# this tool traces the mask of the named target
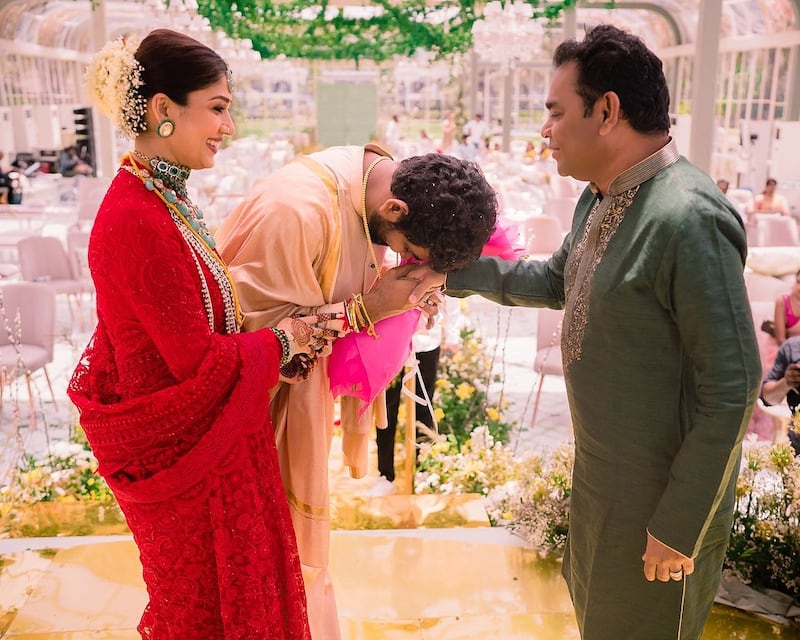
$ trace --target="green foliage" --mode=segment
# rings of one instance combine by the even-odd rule
[[[467,51],[472,45],[471,29],[475,20],[480,18],[479,3],[474,0],[441,0],[434,2],[427,0],[372,0],[368,6],[376,8],[370,17],[353,17],[346,15],[343,8],[332,5],[327,1],[290,0],[285,2],[264,0],[198,0],[198,13],[209,20],[212,27],[234,38],[249,38],[263,58],[285,57],[328,60],[372,60],[378,62],[389,60],[396,56],[411,56],[419,49],[429,51],[440,57]],[[576,5],[577,0],[546,2],[542,0],[523,0],[534,7],[535,16],[553,20],[564,10]]]
[[[741,579],[757,588],[770,588],[787,594],[800,603],[800,457],[795,457],[789,444],[779,444],[771,447],[753,446],[745,452],[745,463],[737,482],[737,505],[728,549],[726,554],[725,567]]]
[[[502,411],[505,407],[489,402],[488,387],[491,382],[501,382],[501,376],[491,373],[491,360],[477,336],[475,330],[470,328],[461,330],[461,344],[454,353],[443,353],[439,365],[439,377],[436,384],[434,407],[439,432],[453,437],[456,449],[465,444],[476,427],[486,426],[493,440],[506,443],[510,431],[513,425],[503,420]]]
[[[97,462],[81,432],[73,441],[56,443],[49,454],[39,459],[26,453],[21,461],[19,470],[11,483],[0,488],[0,515],[4,514],[11,505],[32,504],[43,502],[65,502],[88,501],[104,503],[113,503],[113,497],[104,480],[96,473]]]
[[[415,478],[415,492],[420,493],[432,493],[455,494],[476,493],[486,496],[492,488],[512,481],[515,476],[515,467],[512,452],[500,442],[495,442],[488,433],[485,425],[475,429],[466,443],[460,446],[452,434],[433,443],[426,443],[421,446],[418,458],[417,472]]]
[[[569,509],[572,486],[572,471],[574,464],[574,447],[566,443],[551,453],[535,454],[515,462],[513,481],[490,492],[487,510],[493,523],[504,524],[543,553],[556,557],[563,556],[569,525]]]

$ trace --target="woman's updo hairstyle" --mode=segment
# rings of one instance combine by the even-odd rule
[[[225,60],[213,50],[200,42],[184,34],[167,29],[158,29],[149,33],[141,42],[134,56],[142,66],[141,75],[142,85],[137,89],[145,101],[157,93],[163,93],[176,103],[186,107],[189,93],[209,87],[225,75],[230,85],[230,70]]]

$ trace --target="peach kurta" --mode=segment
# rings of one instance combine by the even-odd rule
[[[332,147],[288,165],[256,183],[248,198],[227,217],[216,234],[217,246],[235,282],[248,331],[274,325],[287,316],[345,300],[356,292],[367,292],[376,279],[360,214],[364,151],[368,150],[387,155],[379,146]],[[305,576],[312,635],[316,640],[331,640],[339,637],[335,602],[328,572],[330,521],[328,483],[328,462],[334,417],[334,400],[330,392],[326,358],[322,358],[308,380],[297,384],[279,384],[272,392],[271,409],[284,483],[287,491]],[[355,478],[365,474],[369,425],[344,419],[355,412],[347,397],[342,398],[344,458]],[[385,248],[376,246],[378,261],[382,260]]]

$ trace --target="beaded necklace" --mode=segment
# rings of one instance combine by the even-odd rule
[[[199,213],[199,209],[188,200],[188,196],[178,196],[179,189],[186,193],[185,182],[189,169],[169,162],[160,158],[149,158],[138,152],[134,152],[141,158],[158,167],[160,176],[166,173],[178,189],[173,188],[163,177],[157,177],[146,168],[138,164],[130,153],[126,156],[130,164],[123,164],[122,168],[141,180],[147,190],[158,196],[166,206],[179,231],[191,249],[201,283],[204,303],[210,327],[213,331],[215,325],[211,297],[199,259],[207,266],[219,288],[223,298],[225,313],[225,328],[228,333],[239,333],[243,318],[233,282],[229,272],[214,248],[214,243],[202,219],[202,212],[199,218],[194,218],[196,224],[191,224],[191,219],[184,211]]]
[[[381,156],[372,161],[365,172],[362,183],[361,196],[361,216],[372,262],[372,268],[376,271],[377,279],[381,280],[381,268],[378,262],[371,236],[368,222],[366,206],[366,196],[368,180],[373,170],[381,161],[390,159],[385,156]]]
[[[177,209],[195,233],[199,235],[210,248],[215,248],[215,242],[206,225],[202,211],[194,204],[189,199],[186,183],[191,171],[188,167],[170,162],[162,158],[154,157],[152,158],[138,151],[133,151],[136,156],[150,165],[152,177],[145,181],[146,188],[151,191],[158,189],[166,201]]]

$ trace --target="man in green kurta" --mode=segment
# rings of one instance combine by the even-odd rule
[[[542,136],[548,138],[559,173],[590,182],[576,206],[572,227],[561,248],[546,262],[485,259],[448,278],[448,293],[461,296],[477,293],[503,304],[566,308],[561,347],[576,447],[569,535],[563,568],[584,640],[699,639],[712,604],[731,527],[742,440],[760,382],[761,366],[742,274],[746,250],[744,224],[711,179],[681,156],[669,137],[668,90],[659,59],[637,38],[606,24],[590,30],[582,42],[568,41],[557,47]]]

